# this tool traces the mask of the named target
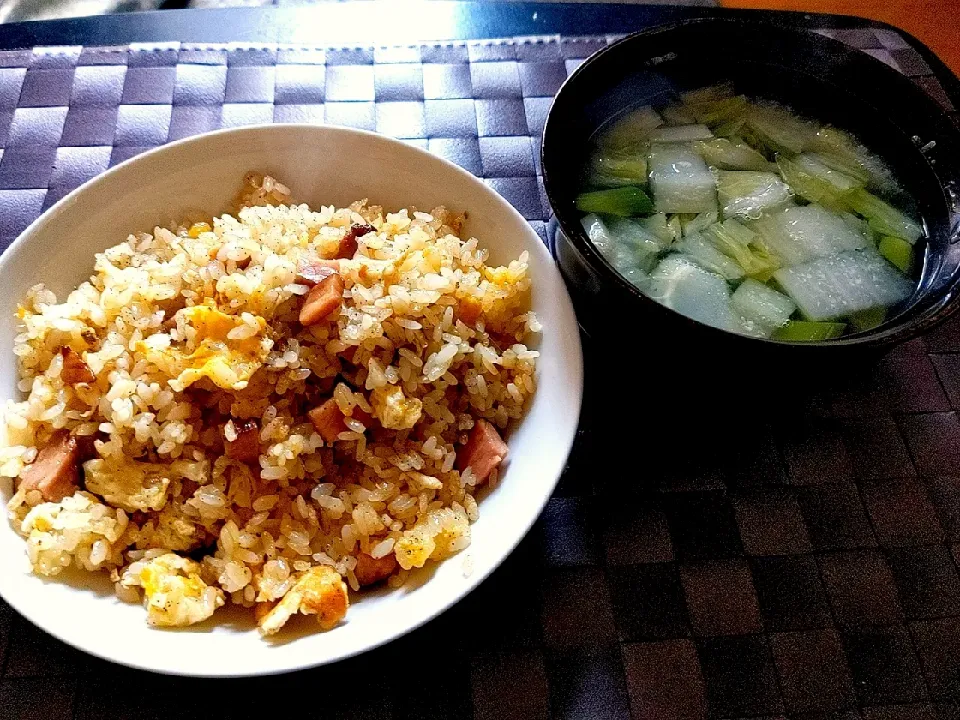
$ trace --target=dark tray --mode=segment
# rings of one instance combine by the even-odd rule
[[[608,344],[586,343],[587,385],[581,428],[567,471],[534,532],[478,590],[441,617],[392,645],[331,667],[277,678],[225,682],[180,680],[131,671],[88,658],[50,638],[0,604],[0,718],[240,717],[290,711],[305,702],[312,715],[336,717],[635,718],[757,717],[960,718],[960,580],[955,561],[960,532],[960,325],[952,322],[819,395],[788,402],[774,388],[734,387],[713,405],[668,408],[645,405],[642,388],[662,379],[642,376],[632,399],[610,384],[611,369],[632,366]],[[354,26],[330,48],[335,21],[359,17],[370,8],[346,4],[310,10],[176,12],[0,26],[0,175],[0,248],[6,245],[44,208],[107,166],[174,138],[234,123],[324,119],[395,134],[462,164],[511,200],[542,234],[548,211],[537,174],[539,134],[552,94],[580,59],[622,33],[704,10],[613,5],[443,5],[416,30],[421,36],[445,40],[385,50],[376,31],[358,47]],[[952,111],[958,82],[926,49],[888,27],[823,16],[772,14],[773,19],[818,28],[902,70]],[[736,420],[730,404],[749,411]]]

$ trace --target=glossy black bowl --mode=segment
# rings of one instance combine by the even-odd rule
[[[935,326],[957,308],[960,256],[960,132],[940,106],[910,80],[878,60],[814,32],[737,19],[705,18],[659,27],[630,36],[591,56],[572,74],[558,94],[547,117],[542,146],[542,165],[546,191],[555,215],[555,255],[572,294],[582,328],[592,335],[627,331],[631,338],[657,338],[677,349],[732,351],[736,354],[767,353],[802,360],[831,361],[884,351]],[[581,183],[592,137],[603,124],[633,106],[670,103],[678,92],[731,80],[739,93],[781,102],[801,114],[849,131],[888,162],[906,192],[914,198],[928,238],[918,288],[900,312],[873,330],[822,343],[787,343],[747,337],[705,326],[651,301],[616,272],[588,240],[573,202]]]

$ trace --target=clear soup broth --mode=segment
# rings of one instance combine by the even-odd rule
[[[676,311],[711,326],[745,335],[794,342],[829,340],[877,327],[910,297],[916,287],[922,256],[923,228],[890,168],[848,133],[801,116],[782,106],[737,95],[730,86],[716,86],[683,93],[676,102],[662,107],[640,106],[613,120],[598,132],[577,204],[585,231],[594,245],[620,274],[647,296]]]

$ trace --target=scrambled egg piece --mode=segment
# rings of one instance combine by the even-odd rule
[[[187,233],[189,237],[195,239],[199,238],[202,233],[212,231],[212,228],[210,224],[206,222],[196,222],[190,226]]]
[[[422,409],[422,403],[419,399],[406,397],[400,387],[394,386],[388,386],[374,389],[371,394],[371,404],[377,417],[385,428],[399,430],[412,428],[421,417]]]
[[[215,307],[211,300],[204,304],[181,309],[177,315],[196,330],[196,347],[189,355],[178,349],[152,347],[149,342],[141,342],[141,349],[149,360],[171,376],[176,376],[170,386],[179,391],[205,377],[222,389],[242,390],[265,359],[273,342],[263,334],[268,324],[264,318],[252,315],[257,328],[255,333],[248,336],[243,332],[248,326],[243,317],[223,313]]]
[[[407,570],[417,567],[423,567],[428,560],[442,560],[469,546],[471,537],[468,519],[464,510],[457,505],[453,507],[445,507],[432,510],[411,529],[404,532],[403,536],[395,542],[395,554],[398,562],[402,568]]]
[[[151,463],[116,457],[107,459],[95,459],[83,463],[86,490],[102,497],[110,504],[130,512],[141,511],[160,511],[167,505],[171,482],[184,477],[200,484],[208,482],[210,469],[206,461],[177,460],[167,464]],[[179,549],[164,545],[171,549]]]
[[[304,614],[316,614],[322,630],[332,629],[345,615],[349,605],[347,587],[339,573],[327,566],[318,566],[306,571],[276,605],[273,609],[258,618],[260,632],[263,636],[274,634],[298,611]]]
[[[174,474],[173,466],[139,462],[131,460],[112,460],[94,459],[84,463],[85,484],[88,491],[100,496],[113,506],[120,507],[129,512],[140,511],[159,511],[166,505],[171,478]]]
[[[136,570],[133,565],[123,579],[124,586],[139,586],[144,589],[149,624],[161,627],[183,627],[202,621],[210,617],[216,609],[224,604],[224,593],[218,588],[208,586],[200,577],[201,564],[173,553],[167,553],[145,563]]]
[[[161,548],[176,551],[188,551],[194,549],[200,545],[203,537],[196,524],[188,518],[183,517],[175,506],[169,504],[156,516],[154,532],[143,540],[138,540],[137,548]]]

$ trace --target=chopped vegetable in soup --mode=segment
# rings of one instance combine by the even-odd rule
[[[584,213],[582,224],[591,242],[622,276],[652,299],[697,321],[740,334],[791,342],[825,341],[878,326],[913,294],[922,226],[903,206],[903,194],[886,164],[847,133],[800,116],[779,105],[748,99],[725,85],[684,92],[676,103],[660,108],[644,106],[624,114],[598,134],[576,207]]]

